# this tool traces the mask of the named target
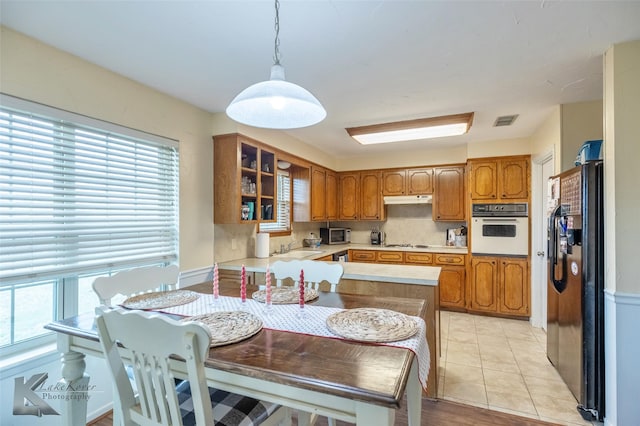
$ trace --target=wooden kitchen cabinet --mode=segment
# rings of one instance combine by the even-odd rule
[[[375,251],[376,257],[376,263],[387,263],[400,264],[404,263],[404,253],[401,251]]]
[[[380,171],[364,171],[360,173],[360,203],[359,220],[384,220],[384,211],[382,201]]]
[[[439,279],[439,294],[441,307],[446,308],[452,308],[462,310],[466,308],[466,255],[435,253],[434,265],[442,267]]]
[[[311,221],[326,221],[326,169],[312,165],[311,170]]]
[[[527,201],[529,197],[530,179],[530,156],[516,156],[512,157],[498,157],[482,159],[471,159],[468,161],[469,173],[469,186],[470,196],[472,200],[497,201]]]
[[[294,221],[320,221],[337,220],[338,216],[338,187],[337,174],[331,170],[315,165],[311,165],[310,182],[309,188],[300,188],[300,190],[294,192]],[[303,215],[299,215],[296,209],[298,206],[295,199],[297,194],[303,197],[306,192],[310,192],[310,210],[309,217]],[[303,206],[299,207],[304,210]]]
[[[497,312],[497,305],[498,295],[497,291],[498,277],[498,263],[495,257],[472,257],[471,262],[471,292],[470,309],[477,311],[490,312]]]
[[[530,309],[529,263],[528,258],[499,257],[474,256],[471,261],[471,297],[470,310],[495,313],[513,316],[530,317]]]
[[[359,218],[358,211],[360,195],[360,175],[356,172],[338,173],[338,205],[339,209],[338,216],[338,220],[356,220]]]
[[[434,186],[433,209],[432,217],[434,221],[461,221],[465,220],[465,166],[451,166],[449,167],[438,167],[434,169]]]
[[[337,173],[330,170],[326,170],[325,200],[326,220],[338,220],[338,180]]]
[[[405,264],[414,264],[421,265],[425,266],[433,264],[433,254],[424,252],[404,252],[404,258]]]
[[[408,195],[423,195],[432,194],[434,189],[433,180],[433,168],[413,168],[411,169],[382,171],[382,196]]]
[[[274,151],[267,149],[259,142],[239,134],[213,136],[214,144],[214,223],[227,224],[269,222],[275,221],[277,212],[276,205],[276,155]],[[242,213],[242,206],[251,204],[254,206],[252,216],[243,220]],[[263,207],[269,206],[272,213],[270,220],[261,214]]]
[[[422,168],[418,169],[407,169],[406,174],[406,195],[423,195],[432,194],[434,191],[434,186],[433,182],[434,170],[431,168]]]
[[[349,261],[358,262],[375,263],[376,259],[376,252],[373,250],[361,250],[353,249],[348,252]]]
[[[406,170],[388,170],[382,172],[382,196],[390,196],[405,195],[406,181]]]

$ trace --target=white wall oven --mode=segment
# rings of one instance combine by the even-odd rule
[[[527,256],[529,247],[528,203],[510,203],[506,204],[472,204],[471,240],[471,254],[484,254],[514,256]]]

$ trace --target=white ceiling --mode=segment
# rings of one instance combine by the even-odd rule
[[[530,136],[557,104],[602,99],[602,54],[614,43],[640,39],[640,1],[298,1],[280,0],[280,52],[287,79],[306,88],[320,100],[329,114],[319,125],[287,133],[332,155],[353,156],[429,146],[435,147]],[[62,1],[0,0],[0,23],[96,64],[214,113],[224,111],[228,103],[245,87],[268,78],[274,51],[274,5],[271,0],[245,1]],[[473,127],[466,136],[363,147],[346,135],[345,127],[465,112],[476,112]],[[519,117],[511,127],[492,127],[496,116],[519,113]]]

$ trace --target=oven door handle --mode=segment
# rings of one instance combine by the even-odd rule
[[[518,222],[518,219],[516,218],[482,218],[480,219],[484,222]]]

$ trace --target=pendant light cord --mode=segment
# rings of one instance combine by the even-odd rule
[[[274,44],[274,65],[280,65],[280,57],[279,44],[280,46],[279,33],[280,28],[279,19],[279,6],[280,8],[279,0],[275,0],[275,32],[276,32]]]

